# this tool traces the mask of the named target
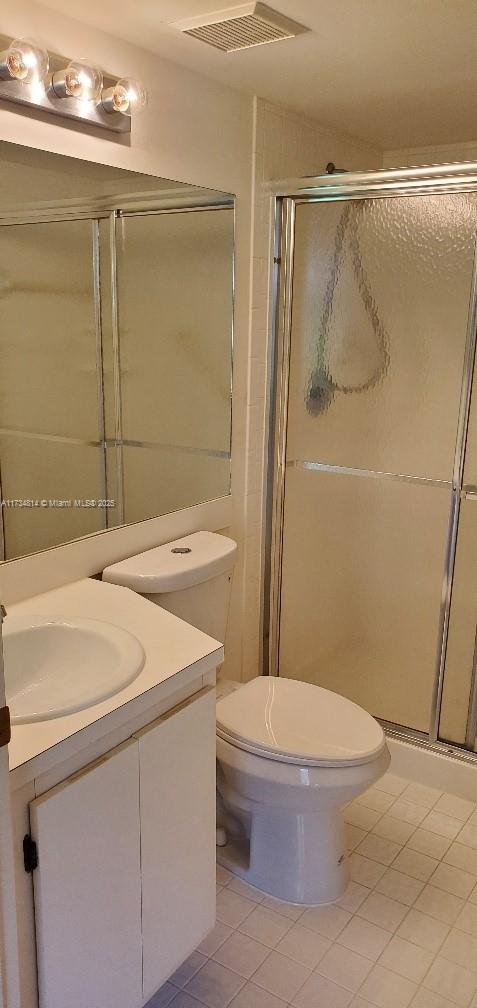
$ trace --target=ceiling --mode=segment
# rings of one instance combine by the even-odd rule
[[[178,32],[168,22],[225,9],[241,0],[136,0],[120,0],[120,18],[117,0],[81,0],[81,19],[88,24],[110,32],[237,89],[256,94],[313,117],[327,125],[341,129],[385,149],[463,142],[477,138],[477,6],[474,0],[300,0],[268,0],[270,5],[311,28],[311,32],[290,40],[226,55]],[[64,0],[47,0],[51,8],[64,11]]]

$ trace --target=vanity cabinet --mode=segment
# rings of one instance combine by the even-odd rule
[[[215,689],[196,700],[187,702],[138,734],[140,781],[140,798],[143,954],[143,995],[145,1002],[198,945],[215,923],[216,798],[215,787],[216,729]]]
[[[31,835],[38,848],[38,866],[33,873],[40,1008],[141,1008],[214,926],[215,915],[215,691],[207,688],[139,731],[122,744],[30,803]]]
[[[33,874],[40,1006],[44,1008],[131,1008],[141,1003],[141,902],[138,744],[132,739],[101,760],[70,778],[30,804],[31,833],[37,844],[39,863]]]

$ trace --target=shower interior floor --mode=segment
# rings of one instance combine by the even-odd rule
[[[218,866],[217,873],[217,925],[209,936],[151,1000],[146,1008],[286,1008],[477,1008],[477,786],[476,803],[387,773],[379,783],[346,808],[351,881],[343,898],[336,905],[305,909],[280,902],[248,886]]]

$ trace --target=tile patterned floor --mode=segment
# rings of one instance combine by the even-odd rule
[[[217,871],[217,927],[149,1003],[148,1008],[291,1008],[477,1008],[477,804],[388,774],[379,783],[346,808],[351,883],[339,904],[304,910],[264,896],[219,867]]]

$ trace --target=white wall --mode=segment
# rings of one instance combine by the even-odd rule
[[[325,128],[315,121],[292,113],[259,98],[255,102],[254,181],[251,326],[250,330],[249,407],[247,431],[247,458],[245,562],[244,593],[244,648],[242,672],[245,681],[261,670],[261,610],[262,606],[264,529],[263,523],[266,483],[265,458],[267,435],[267,387],[270,362],[268,353],[271,343],[269,299],[271,214],[272,204],[264,186],[269,180],[323,174],[329,161],[333,161],[338,167],[351,170],[380,168],[383,152],[349,135]]]

